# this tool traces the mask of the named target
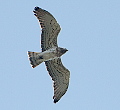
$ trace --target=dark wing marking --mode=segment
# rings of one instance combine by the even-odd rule
[[[39,21],[42,29],[41,40],[41,45],[42,51],[44,51],[53,47],[57,47],[57,37],[61,29],[59,24],[58,24],[56,20],[49,12],[38,7],[35,7],[35,10],[33,11],[35,14],[35,15]]]
[[[52,79],[54,82],[53,87],[54,85],[54,97],[53,95],[54,103],[55,103],[59,101],[61,97],[65,94],[68,88],[69,82],[70,74],[69,70],[64,67],[62,63],[60,58],[59,58],[57,59],[56,59],[48,61],[45,62],[46,66],[50,76],[52,77]]]

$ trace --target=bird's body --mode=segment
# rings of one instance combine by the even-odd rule
[[[32,52],[28,51],[29,58],[31,65],[33,68],[37,66],[41,63],[45,61],[47,61],[57,59],[61,57],[67,50],[68,49],[57,47],[53,47],[55,48],[51,48],[45,51],[41,52]]]
[[[68,88],[70,75],[70,71],[66,68],[63,65],[61,60],[61,56],[65,53],[66,53],[67,49],[59,47],[58,48],[57,39],[58,35],[61,29],[59,24],[58,24],[56,20],[49,12],[38,7],[35,7],[34,11],[32,11],[36,14],[34,14],[37,18],[38,19],[42,29],[41,40],[41,44],[42,52],[32,52],[28,51],[28,54],[31,66],[34,68],[43,62],[45,62],[45,64],[50,75],[54,83],[53,84],[54,89],[54,93],[53,100],[54,98],[54,103],[58,102],[60,99],[66,92]]]

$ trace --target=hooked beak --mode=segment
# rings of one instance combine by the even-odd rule
[[[64,49],[67,51],[68,51],[65,47]]]

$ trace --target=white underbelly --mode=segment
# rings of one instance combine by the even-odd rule
[[[43,58],[43,61],[53,60],[54,59],[59,58],[56,53],[56,48],[52,48],[54,49],[50,49],[41,53],[40,52],[40,56],[44,57]]]
[[[51,52],[47,53],[46,52],[43,56],[44,60],[46,61],[58,58],[56,54]]]

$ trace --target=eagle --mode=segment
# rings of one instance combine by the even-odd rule
[[[43,62],[45,62],[45,63],[47,70],[53,81],[54,93],[53,100],[54,98],[54,103],[58,102],[61,98],[66,92],[68,88],[69,84],[70,72],[67,68],[64,67],[61,60],[61,56],[67,52],[68,50],[65,48],[58,47],[57,40],[58,35],[61,29],[59,24],[58,24],[56,20],[53,16],[53,15],[49,13],[49,12],[38,7],[35,7],[33,13],[34,11],[34,14],[37,18],[39,22],[42,29],[41,38],[41,44],[42,52],[34,52],[28,51],[28,55],[30,63],[32,67],[33,68],[34,68]]]

